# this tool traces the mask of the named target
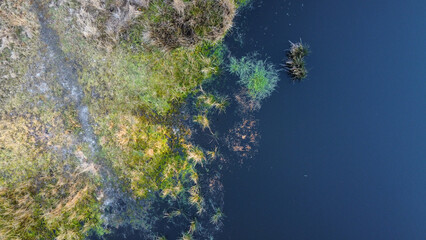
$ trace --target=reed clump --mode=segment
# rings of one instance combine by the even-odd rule
[[[286,67],[287,71],[293,80],[300,81],[303,79],[307,77],[308,72],[306,68],[305,63],[304,57],[308,55],[309,53],[309,46],[300,41],[301,42],[294,43],[290,42],[291,46],[287,53],[288,60],[286,62]]]

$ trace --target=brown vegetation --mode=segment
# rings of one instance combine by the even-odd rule
[[[243,120],[237,124],[234,128],[230,130],[227,139],[228,147],[233,151],[239,156],[241,157],[241,161],[252,156],[255,152],[256,147],[258,143],[259,134],[258,134],[256,129],[257,125],[257,121],[250,117]]]
[[[5,0],[0,2],[0,87],[0,105],[9,97],[12,96],[17,88],[22,82],[22,77],[27,69],[26,67],[28,60],[28,58],[34,54],[36,48],[34,47],[36,39],[38,35],[39,26],[36,15],[30,11],[30,1],[22,0]]]
[[[185,1],[181,0],[167,1],[163,1],[165,6],[159,7],[158,0],[156,0],[157,3],[152,5],[146,12],[146,17],[139,23],[143,25],[145,39],[165,49],[173,49],[179,47],[192,47],[203,41],[216,42],[223,38],[224,34],[230,29],[235,13],[235,4],[230,0],[199,0]]]

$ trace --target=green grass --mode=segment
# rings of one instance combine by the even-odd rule
[[[274,66],[266,61],[256,59],[255,56],[247,56],[240,59],[236,59],[235,57],[231,57],[230,60],[229,71],[239,77],[239,83],[244,86],[247,90],[248,94],[252,99],[256,101],[260,101],[264,99],[270,95],[274,90],[279,80],[279,76],[277,71]]]

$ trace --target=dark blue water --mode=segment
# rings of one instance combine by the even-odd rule
[[[248,162],[240,169],[235,169],[225,176],[225,226],[218,239],[340,239],[398,239],[409,240],[426,239],[426,0],[398,1],[394,0],[380,1],[309,0],[303,1],[268,0],[255,2],[254,9],[243,13],[246,18],[239,17],[245,29],[245,41],[241,53],[257,51],[268,56],[276,65],[284,62],[288,40],[296,41],[300,38],[311,45],[312,52],[307,60],[310,71],[308,80],[293,85],[283,73],[279,88],[264,104],[258,115],[262,137],[258,156]]]

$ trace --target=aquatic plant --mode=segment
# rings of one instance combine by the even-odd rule
[[[211,218],[210,221],[212,224],[216,225],[216,226],[220,224],[220,223],[224,217],[225,216],[223,212],[222,212],[220,208],[216,208],[215,213]]]
[[[186,233],[182,233],[182,235],[180,239],[181,240],[193,240],[193,237],[191,233],[187,232]]]
[[[235,74],[240,78],[239,83],[246,87],[248,93],[252,99],[259,102],[267,97],[274,91],[278,81],[279,81],[279,77],[278,72],[273,65],[263,60],[257,60],[255,55],[250,55],[240,58],[242,59],[236,59],[235,57],[231,57],[230,60],[229,71],[234,74]]]
[[[205,160],[205,156],[203,150],[199,147],[193,146],[190,144],[186,145],[183,146],[186,150],[187,156],[189,160],[192,160],[195,165],[199,164],[201,165],[203,164]]]
[[[246,6],[253,1],[251,0],[234,0],[236,5],[238,8],[242,8]]]
[[[202,114],[194,116],[194,122],[198,123],[202,128],[203,130],[207,128],[208,129],[210,129],[210,122],[206,115],[200,115]]]
[[[182,211],[180,210],[174,210],[170,212],[165,212],[164,214],[164,218],[170,219],[169,220],[178,216],[182,215]]]
[[[211,151],[207,151],[207,155],[209,156],[211,160],[213,160],[217,158],[219,154],[218,148],[216,146],[215,149]]]
[[[253,116],[248,116],[247,118],[243,118],[241,122],[235,124],[234,128],[229,130],[229,133],[226,139],[229,149],[237,154],[240,158],[240,163],[245,159],[252,157],[256,151],[256,147],[258,143],[259,134],[256,129],[258,122]]]
[[[196,218],[195,220],[193,220],[190,222],[190,226],[188,232],[192,234],[193,234],[198,230],[198,226],[199,224]]]
[[[294,43],[290,42],[291,46],[287,53],[288,60],[286,62],[286,67],[287,71],[294,81],[295,80],[299,81],[307,77],[308,72],[306,68],[305,63],[304,57],[308,55],[309,53],[309,46],[301,42]]]
[[[221,113],[225,111],[229,103],[228,104],[228,99],[226,96],[222,96],[218,95],[208,94],[202,90],[201,89],[202,93],[201,95],[197,97],[196,105],[197,109],[198,109],[204,112],[209,112],[209,110],[213,109],[217,110]]]
[[[201,126],[203,130],[208,129],[214,139],[215,135],[210,127],[210,121],[208,116],[215,112],[223,113],[228,105],[228,98],[223,96],[206,93],[201,87],[201,94],[196,98],[195,107],[196,111],[197,109],[198,114],[193,117],[193,121]]]

